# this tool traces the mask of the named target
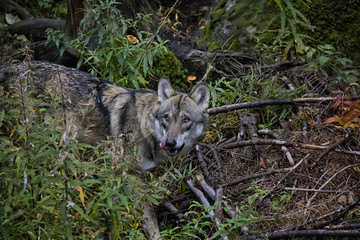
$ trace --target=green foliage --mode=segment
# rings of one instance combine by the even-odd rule
[[[66,39],[65,35],[58,31],[48,30],[48,42],[53,41],[60,49],[61,54],[68,48],[76,50],[79,55],[78,67],[83,66],[90,67],[89,72],[94,75],[104,78],[127,87],[138,88],[147,84],[145,79],[149,71],[153,67],[155,57],[161,58],[163,53],[167,51],[163,41],[156,35],[149,32],[139,30],[140,23],[150,23],[149,15],[145,15],[140,13],[136,13],[136,19],[126,19],[116,7],[120,3],[109,0],[105,0],[93,5],[93,9],[86,14],[81,23],[80,31],[77,38],[70,40]],[[91,22],[91,27],[87,26]]]
[[[209,84],[211,95],[211,107],[217,107],[222,105],[233,104],[239,102],[255,101],[258,100],[274,99],[295,98],[300,96],[305,91],[304,87],[295,88],[294,90],[285,90],[283,87],[283,81],[277,77],[273,77],[269,79],[260,79],[254,74],[248,75],[241,79],[236,78],[228,80],[224,78],[214,81]],[[283,119],[292,111],[292,106],[267,106],[263,108],[261,114],[263,122],[260,126],[262,128],[266,128],[270,127],[279,119]]]
[[[357,63],[354,65],[359,65],[360,59],[359,51],[360,47],[359,41],[360,33],[360,0],[346,0],[340,1],[332,0],[330,1],[326,0],[310,1],[309,4],[309,8],[305,8],[298,4],[298,9],[306,16],[315,28],[311,34],[318,44],[323,45],[330,44],[338,51],[344,53],[344,55],[350,58]]]
[[[311,39],[311,37],[305,33],[310,30],[311,27],[307,19],[294,5],[293,0],[277,0],[274,1],[279,8],[280,11],[270,20],[267,26],[259,36],[258,40],[259,46],[264,45],[267,49],[271,48],[271,50],[280,54],[284,56],[284,60],[288,59],[288,55],[291,54],[296,56],[301,55],[305,53],[306,49],[307,40]],[[304,1],[297,1],[297,5],[301,4],[305,7],[308,7]],[[268,5],[273,1],[269,0]]]
[[[354,64],[349,58],[343,57],[341,55],[338,51],[337,53],[335,49],[331,44],[327,44],[321,45],[319,44],[314,47],[306,47],[307,54],[306,55],[307,60],[309,61],[314,68],[319,68],[323,69],[331,76],[337,76],[337,80],[343,80],[347,84],[351,84],[355,83],[358,79],[360,74],[355,68],[348,67]]]
[[[27,9],[33,17],[40,18],[66,19],[67,13],[67,1],[65,0],[25,0],[21,1],[17,1],[19,4]]]
[[[75,136],[82,134],[73,125],[65,124],[62,103],[62,99],[48,92],[35,99],[27,93],[8,95],[0,88],[1,109],[0,114],[0,177],[0,204],[4,207],[0,208],[0,235],[5,239],[72,239],[76,238],[89,239],[109,238],[114,239],[144,239],[140,217],[142,213],[139,202],[147,200],[156,203],[166,191],[160,184],[146,186],[135,176],[124,173],[130,168],[129,162],[125,162],[121,154],[109,143],[105,142],[96,146],[92,146],[75,141]]]
[[[258,180],[251,183],[251,185],[247,190],[251,192],[239,205],[238,210],[233,218],[225,218],[216,225],[214,223],[214,216],[209,213],[221,208],[224,212],[228,212],[224,205],[231,205],[231,202],[227,199],[217,202],[210,206],[206,206],[196,201],[192,202],[188,212],[186,212],[185,216],[191,216],[190,220],[181,220],[182,226],[171,227],[161,232],[161,237],[164,239],[213,239],[217,239],[221,236],[222,238],[227,237],[231,239],[238,239],[239,235],[241,235],[244,228],[254,228],[254,227],[261,215],[258,211],[258,209],[263,207],[261,203],[265,197],[272,199],[271,203],[269,206],[269,211],[274,212],[276,216],[273,223],[276,224],[279,216],[291,199],[294,193],[281,192],[280,194],[269,194],[271,190],[259,186],[262,180]]]

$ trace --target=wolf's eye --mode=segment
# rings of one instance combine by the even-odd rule
[[[163,117],[163,118],[165,121],[169,121],[170,120],[170,116],[167,114],[166,113]]]
[[[190,119],[188,117],[184,117],[183,122],[186,123],[190,122]]]

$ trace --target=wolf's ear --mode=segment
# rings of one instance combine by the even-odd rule
[[[159,80],[158,91],[158,99],[161,103],[162,102],[174,95],[175,95],[175,92],[170,83],[165,77],[161,77],[160,82]]]
[[[207,110],[207,109],[209,106],[210,92],[209,88],[206,84],[202,83],[195,86],[193,88],[190,92],[190,97],[195,101],[199,108],[203,111]]]

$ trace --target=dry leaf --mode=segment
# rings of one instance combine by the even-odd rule
[[[131,42],[135,44],[138,43],[139,43],[139,41],[135,36],[131,35],[127,35],[127,39]]]

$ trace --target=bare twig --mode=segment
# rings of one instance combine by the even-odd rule
[[[313,189],[301,188],[297,188],[285,187],[285,190],[296,191],[314,192],[327,193],[335,193],[338,191],[330,190],[325,190]]]
[[[202,188],[213,201],[219,201],[216,197],[216,192],[204,179],[202,175],[197,175],[196,178],[198,185],[200,185]],[[225,205],[225,206],[227,210],[228,215],[232,218],[234,217],[235,213],[235,211],[230,205],[226,204]],[[218,189],[222,188],[222,186],[219,186]]]
[[[330,212],[318,217],[312,218],[306,221],[306,222],[299,225],[295,225],[285,229],[282,231],[291,231],[297,229],[301,229],[305,227],[305,226],[309,226],[309,225],[320,221],[326,218],[330,218],[330,221],[329,221],[327,221],[325,225],[326,225],[331,221],[338,218],[343,216],[348,212],[359,204],[360,200],[360,198],[357,198],[355,201],[344,207]]]
[[[294,166],[295,163],[293,159],[291,154],[286,146],[281,146],[281,150],[283,151],[291,166]],[[280,136],[276,133],[275,132],[270,130],[265,129],[263,130],[258,130],[259,134],[265,134],[270,136],[276,139],[280,139]]]
[[[178,210],[172,203],[168,202],[165,202],[161,204],[165,207],[179,219],[180,219],[184,218],[184,214],[180,213]]]
[[[293,167],[278,181],[276,185],[272,187],[270,191],[266,194],[265,195],[263,198],[267,197],[273,190],[277,188],[277,187],[285,178],[289,176],[289,174],[293,172],[302,162],[310,156],[310,154],[308,154],[302,159]]]
[[[345,167],[339,171],[337,172],[332,176],[319,188],[317,189],[321,190],[329,183],[340,173],[350,168],[355,167],[360,165],[360,164],[352,164],[354,165],[350,165]],[[313,199],[317,196],[318,192],[315,192],[313,196],[309,199],[306,205],[306,208],[310,208],[309,207]]]
[[[198,159],[200,166],[201,169],[203,173],[207,179],[210,179],[210,175],[208,170],[207,165],[204,159],[200,148],[199,145],[196,145],[195,148]]]
[[[214,211],[213,210],[209,210],[210,204],[203,193],[197,188],[195,186],[191,178],[185,178],[185,181],[186,183],[194,194],[196,195],[199,200],[205,207],[210,216],[214,217],[214,221],[217,226],[219,227],[221,223],[219,219],[216,216]],[[228,239],[225,235],[223,238],[224,239]]]
[[[280,145],[290,147],[297,147],[316,150],[325,150],[328,148],[327,147],[316,145],[299,143],[295,142],[290,142],[282,140],[266,139],[259,139],[255,141],[251,140],[250,140],[238,142],[234,142],[222,145],[221,147],[225,149],[229,149],[234,148],[247,146],[252,145]],[[355,155],[360,156],[360,152],[358,151],[354,151],[338,149],[334,149],[333,151],[339,153],[351,155]]]
[[[248,102],[239,103],[235,104],[220,106],[221,107],[210,108],[206,111],[210,114],[214,114],[227,112],[242,109],[259,107],[271,105],[278,105],[287,104],[298,105],[310,103],[327,102],[331,101],[336,100],[336,97],[321,97],[319,98],[308,98],[286,99],[264,100],[263,100]],[[353,96],[348,98],[352,99],[359,99],[360,97],[360,96]]]
[[[262,238],[269,239],[292,239],[302,237],[359,237],[360,235],[360,230],[329,230],[319,229],[317,230],[303,230],[289,231],[283,232],[285,231],[279,231],[262,235],[252,236],[245,237],[244,239],[249,240]]]
[[[277,169],[267,170],[267,171],[254,174],[244,177],[228,183],[220,185],[223,187],[227,187],[239,184],[239,183],[250,180],[261,177],[272,174],[277,173],[281,173],[289,171],[289,168],[284,168],[286,169]]]
[[[344,142],[349,136],[350,135],[346,134],[345,137],[344,137],[337,141],[333,144],[328,147],[327,148],[326,150],[320,153],[311,165],[310,168],[316,167],[315,166],[320,159],[333,150]]]

